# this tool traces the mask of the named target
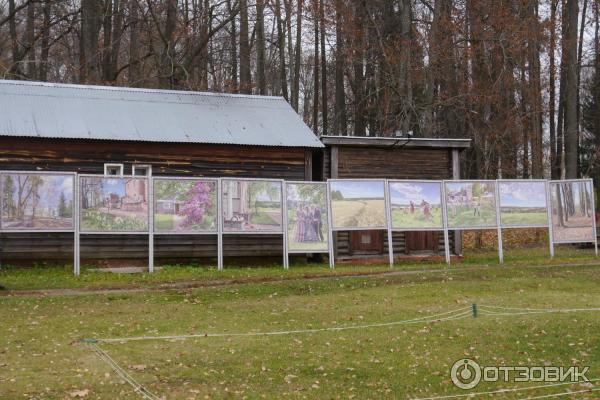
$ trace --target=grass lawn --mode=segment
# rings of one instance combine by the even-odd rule
[[[440,208],[434,208],[431,212],[431,218],[426,218],[420,209],[416,209],[413,214],[407,211],[406,207],[401,208],[392,208],[391,212],[392,222],[392,227],[397,229],[408,228],[434,228],[443,226],[442,213]]]
[[[448,225],[450,228],[455,227],[466,227],[489,226],[496,226],[497,223],[496,218],[496,212],[495,205],[488,201],[482,201],[480,208],[480,215],[476,215],[472,206],[462,205],[450,205],[448,211]]]
[[[29,398],[68,399],[77,391],[87,391],[86,399],[141,399],[83,344],[78,343],[79,338],[229,332],[272,331],[395,321],[440,313],[475,303],[510,307],[555,308],[600,307],[600,272],[597,266],[533,268],[505,267],[465,271],[451,270],[442,273],[320,279],[248,284],[182,291],[70,296],[28,296],[0,297],[0,398],[5,399]],[[485,365],[571,365],[590,366],[588,378],[600,377],[600,319],[597,313],[506,316],[483,316],[454,321],[286,336],[202,338],[183,341],[154,341],[102,344],[102,348],[143,385],[160,396],[170,399],[238,398],[357,398],[410,398],[467,393],[450,384],[449,369],[455,361],[468,356]],[[494,396],[505,400],[585,388],[578,385]],[[495,390],[507,387],[526,387],[532,383],[481,383],[475,391]],[[597,392],[572,398],[597,399]]]
[[[169,214],[155,214],[155,219],[154,223],[155,225],[155,229],[158,231],[167,231],[173,229],[174,216]]]
[[[164,265],[156,273],[119,274],[100,272],[83,264],[81,277],[74,276],[71,265],[59,266],[41,265],[30,268],[26,268],[4,265],[0,267],[0,283],[12,290],[61,289],[115,289],[138,288],[160,288],[166,285],[183,283],[191,285],[204,285],[230,283],[258,282],[318,277],[330,277],[351,275],[380,274],[392,271],[417,271],[427,269],[448,269],[489,267],[498,265],[498,256],[495,250],[470,250],[465,252],[465,257],[461,260],[457,260],[449,267],[443,262],[428,261],[414,262],[399,261],[391,271],[388,264],[363,265],[337,264],[335,270],[330,270],[327,263],[319,264],[292,264],[289,270],[285,271],[280,263],[255,267],[246,267],[226,264],[223,271],[218,271],[215,265]],[[504,249],[505,266],[552,265],[576,265],[600,262],[593,255],[593,249],[581,249],[571,246],[556,246],[555,258],[550,260],[546,246],[532,248]]]
[[[521,226],[542,226],[548,224],[548,218],[546,212],[501,212],[501,218],[502,224],[506,225]]]

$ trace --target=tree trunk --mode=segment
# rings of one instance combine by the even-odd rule
[[[322,118],[322,135],[328,135],[328,112],[327,69],[327,64],[325,44],[326,26],[325,22],[324,1],[326,0],[319,0],[319,15],[321,30],[320,36],[321,56],[321,78],[322,86],[321,90],[322,98],[321,102]]]
[[[549,116],[550,158],[551,179],[558,179],[559,175],[559,167],[557,163],[556,124],[556,104],[555,95],[556,87],[555,76],[556,72],[555,59],[556,31],[556,10],[558,0],[551,0],[550,34],[549,55]]]
[[[565,139],[565,177],[568,179],[577,177],[578,173],[577,169],[578,151],[578,128],[577,111],[578,107],[577,80],[578,71],[577,62],[577,33],[578,11],[578,0],[566,0],[566,10],[563,10],[563,14],[567,19],[567,28],[563,35],[563,46],[562,50],[566,55],[566,70],[565,85],[566,89],[565,104],[565,127],[564,131]]]
[[[303,0],[297,0],[297,16],[296,35],[296,39],[294,55],[295,58],[294,63],[294,72],[292,92],[292,106],[297,113],[299,110],[299,103],[300,81],[300,71],[302,44],[302,18]]]
[[[43,7],[43,17],[42,34],[40,46],[40,60],[38,68],[38,79],[41,81],[46,81],[48,78],[48,69],[49,51],[50,21],[52,10],[52,0],[44,0]]]
[[[285,49],[285,34],[284,27],[281,15],[281,7],[280,0],[275,0],[275,9],[277,29],[278,41],[278,46],[280,62],[280,83],[282,96],[287,100],[289,100],[287,82],[286,62]]]
[[[366,104],[364,92],[365,92],[364,83],[364,33],[366,5],[364,0],[353,0],[354,4],[354,21],[353,60],[354,79],[353,80],[354,108],[354,136],[366,136],[365,112]]]
[[[237,25],[236,18],[232,18],[231,22],[230,41],[230,52],[231,74],[229,85],[229,90],[232,92],[238,92],[238,66],[237,43]],[[231,4],[231,0],[227,0],[227,9],[230,16],[234,12]]]
[[[344,77],[345,73],[344,34],[342,26],[344,20],[342,17],[342,12],[344,9],[343,0],[335,0],[336,30],[335,72],[335,118],[334,127],[336,131],[334,134],[339,135],[347,135],[347,124],[345,90],[345,82]]]
[[[265,45],[264,22],[264,16],[265,0],[256,0],[256,32],[257,48],[256,63],[257,73],[256,77],[258,89],[260,95],[266,95],[267,91],[266,87],[265,66]]]
[[[96,83],[100,82],[99,58],[98,51],[99,34],[102,20],[102,13],[101,2],[94,0],[81,0],[81,21],[82,61],[80,79],[82,83]]]
[[[250,56],[249,29],[248,20],[248,9],[247,0],[240,0],[240,75],[240,92],[250,94],[252,90]]]
[[[319,4],[319,0],[313,0],[314,40],[314,58],[313,81],[314,85],[313,102],[313,131],[318,135],[319,127],[319,92],[320,88],[319,81],[319,21],[318,14]]]
[[[138,0],[130,0],[129,4],[130,22],[129,35],[130,33],[129,42],[129,58],[128,77],[129,85],[135,87],[140,86],[141,80],[141,63],[139,50],[140,46],[139,39],[139,7]]]

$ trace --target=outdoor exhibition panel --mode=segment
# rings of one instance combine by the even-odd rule
[[[444,249],[446,262],[450,263],[450,255],[448,231],[445,227],[445,212],[442,181],[398,180],[387,180],[387,194],[389,201],[389,210],[390,232],[428,231],[442,231],[444,235]]]
[[[1,232],[22,233],[41,233],[74,232],[74,272],[78,273],[76,235],[77,208],[76,187],[76,173],[51,172],[12,171],[0,172],[0,210],[0,228]]]
[[[597,252],[597,245],[593,181],[589,179],[551,181],[541,180],[473,180],[443,181],[366,179],[331,179],[326,182],[286,181],[278,179],[168,177],[108,175],[78,175],[74,173],[54,172],[0,171],[0,231],[9,233],[22,232],[74,232],[74,273],[80,273],[80,235],[149,235],[148,255],[149,271],[154,271],[154,235],[217,235],[217,257],[219,270],[223,268],[223,235],[281,235],[283,240],[283,264],[288,269],[290,254],[329,253],[330,267],[335,264],[333,232],[344,231],[387,230],[389,265],[394,261],[392,231],[443,231],[446,260],[450,261],[448,230],[473,230],[496,229],[498,233],[499,260],[503,261],[502,228],[549,228],[551,256],[555,243],[594,243]]]
[[[544,228],[548,229],[549,235],[549,247],[550,255],[553,256],[554,252],[552,241],[552,233],[549,228],[548,198],[547,194],[548,190],[548,182],[545,180],[528,180],[504,179],[498,181],[498,210],[500,217],[500,228]],[[499,235],[503,231],[499,228]]]
[[[221,208],[220,229],[223,234],[281,234],[283,238],[284,251],[283,257],[284,267],[287,268],[287,244],[284,214],[283,195],[284,180],[275,179],[230,178],[221,178]]]
[[[386,181],[382,179],[329,179],[327,182],[330,202],[329,207],[331,224],[330,231],[386,230],[388,234],[388,253],[390,266],[393,266],[393,257],[392,240],[390,231],[388,199],[386,192]]]
[[[153,271],[153,242],[151,233],[153,221],[150,217],[152,200],[151,180],[145,177],[132,176],[78,175],[79,209],[78,234],[94,234],[131,235],[135,234],[148,235],[149,239],[149,270]],[[79,245],[77,251],[77,259],[79,264]]]
[[[444,200],[446,211],[445,215],[446,219],[446,229],[451,230],[478,230],[497,229],[499,261],[503,263],[502,238],[502,234],[500,226],[500,218],[497,205],[498,193],[497,181],[493,180],[454,180],[452,181],[444,181]]]
[[[590,179],[575,179],[571,180],[549,181],[549,190],[551,221],[552,221],[551,227],[553,243],[594,243],[597,255],[598,250],[596,230],[594,192],[593,181]]]
[[[327,184],[323,182],[287,181],[285,185],[285,192],[284,210],[286,231],[288,261],[289,254],[328,253],[330,266],[333,267],[333,258],[331,254],[331,241],[328,205],[328,197]]]
[[[219,179],[183,177],[153,177],[151,182],[153,197],[153,228],[152,236],[157,235],[218,235],[217,258],[218,269],[222,269],[221,246],[222,240],[219,221],[219,197],[220,184]]]

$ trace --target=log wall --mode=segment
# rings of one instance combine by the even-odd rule
[[[337,178],[341,179],[364,178],[433,180],[452,179],[452,150],[445,148],[416,148],[361,146],[337,146]],[[336,233],[336,257],[350,257],[350,234],[346,230]],[[406,249],[405,232],[394,232],[392,238],[395,255],[404,255]],[[323,172],[324,178],[332,178],[332,163],[336,162],[331,156],[332,150],[326,148]],[[439,237],[438,254],[443,255],[444,251],[443,235],[440,231]],[[455,233],[451,231],[449,235],[450,246],[453,250]],[[383,255],[387,254],[387,235],[385,236]]]
[[[312,151],[299,148],[163,143],[104,141],[90,140],[56,140],[29,138],[14,138],[0,137],[0,170],[25,171],[66,171],[90,174],[102,174],[106,163],[124,163],[126,174],[131,174],[132,164],[151,164],[154,176],[186,176],[271,178],[293,180],[305,180],[311,171],[306,167],[307,153]],[[72,261],[73,233],[2,233],[0,237],[0,257],[3,262],[32,260]],[[81,257],[83,262],[104,259],[134,259],[143,260],[147,258],[148,240],[146,235],[87,235],[81,235]],[[163,260],[217,259],[217,235],[155,235],[155,257],[159,263]],[[224,256],[243,257],[259,256],[281,257],[283,249],[282,235],[224,235]]]

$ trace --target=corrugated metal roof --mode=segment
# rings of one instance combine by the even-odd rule
[[[0,136],[78,139],[124,140],[159,142],[199,143],[322,148],[324,146],[283,98],[276,97],[111,87],[0,80]]]

